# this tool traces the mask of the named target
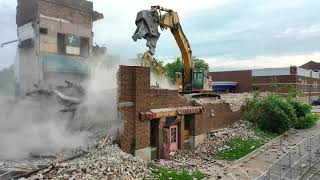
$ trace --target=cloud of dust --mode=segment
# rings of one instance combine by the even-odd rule
[[[117,108],[117,73],[119,64],[126,64],[137,65],[136,61],[114,62],[110,64],[106,63],[93,63],[91,66],[91,72],[89,80],[84,86],[86,93],[86,98],[79,106],[73,118],[68,113],[64,114],[59,111],[64,108],[55,96],[49,96],[39,95],[17,100],[11,97],[0,96],[0,159],[21,159],[28,158],[30,154],[43,155],[55,155],[56,153],[67,152],[80,147],[85,147],[89,144],[91,144],[94,137],[100,137],[109,133],[113,136],[117,135],[119,128],[121,131],[121,122],[117,117],[118,113]]]
[[[87,132],[70,132],[67,127],[69,122],[67,117],[59,113],[59,106],[56,99],[49,99],[46,97],[38,97],[36,98],[28,97],[22,100],[16,101],[14,99],[6,97],[1,97],[0,102],[0,159],[14,159],[27,158],[31,153],[41,155],[52,155],[66,149],[75,148],[80,145],[86,143]]]
[[[175,85],[174,84],[171,80],[164,76],[164,77],[159,76],[159,75],[152,71],[151,72],[151,86],[158,87],[159,85],[159,88],[164,89],[174,90],[175,89]]]

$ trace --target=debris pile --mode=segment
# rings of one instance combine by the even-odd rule
[[[133,157],[133,156],[122,151],[117,145],[111,144],[111,140],[106,141],[106,139],[99,141],[98,150],[85,154],[84,155],[69,161],[61,162],[56,163],[49,167],[39,172],[35,175],[31,176],[30,179],[98,179],[103,177],[105,179],[124,179],[128,180],[140,178],[146,178],[150,177],[151,172],[149,171],[147,162],[146,162],[139,158]]]
[[[251,97],[251,94],[249,93],[232,93],[228,94],[221,94],[221,99],[225,102],[230,104],[230,107],[233,112],[239,111],[245,104],[246,106],[247,99]]]
[[[226,94],[221,94],[221,99],[214,98],[210,97],[204,98],[192,98],[188,100],[194,100],[196,103],[201,104],[211,104],[222,103],[226,103],[230,104],[230,107],[233,112],[239,111],[246,103],[248,98],[252,96],[251,95],[250,93],[230,93]]]

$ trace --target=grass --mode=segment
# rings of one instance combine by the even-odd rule
[[[272,139],[278,136],[278,134],[266,132],[262,130],[255,126],[250,127],[254,132],[257,138],[244,139],[240,138],[235,138],[225,143],[226,148],[219,150],[216,154],[217,159],[232,161],[239,159],[245,156],[263,145]]]
[[[178,171],[174,169],[165,168],[156,166],[154,163],[150,163],[149,166],[153,175],[155,179],[162,180],[170,180],[168,179],[175,180],[193,180],[195,179],[200,180],[205,178],[207,176],[199,171],[190,172],[184,169],[180,171]]]
[[[241,158],[258,148],[262,146],[264,143],[262,140],[258,139],[246,139],[236,138],[227,142],[225,145],[227,148],[221,150],[216,153],[216,157],[219,159],[231,161],[236,160]]]

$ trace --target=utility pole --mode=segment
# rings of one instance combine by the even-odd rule
[[[312,79],[312,70],[310,70],[310,75],[308,85],[309,83],[309,104],[311,104],[311,95],[312,81],[311,83]]]

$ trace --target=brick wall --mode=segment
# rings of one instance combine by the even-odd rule
[[[90,28],[92,24],[91,13],[87,11],[82,11],[76,8],[72,8],[69,6],[62,5],[58,3],[52,3],[49,1],[40,0],[39,3],[39,13],[50,17],[61,18],[69,21],[73,24],[80,24],[86,26],[90,26]]]
[[[195,135],[196,136],[202,134],[204,134],[211,130],[216,129],[224,128],[233,123],[241,119],[242,115],[242,111],[235,112],[231,112],[229,104],[224,103],[220,103],[218,104],[208,104],[202,105],[206,110],[206,111],[200,114],[196,114],[195,119],[195,127],[194,132],[191,132],[191,135]]]
[[[288,89],[287,86],[291,86],[296,88],[304,92],[305,93],[311,92],[312,93],[319,93],[320,91],[320,79],[301,76],[295,75],[284,75],[282,76],[261,76],[253,77],[253,88],[258,88],[260,92],[261,91],[270,91],[280,93],[288,93]],[[277,87],[274,86],[277,85]]]
[[[235,88],[235,92],[239,93],[244,92],[251,92],[252,88],[252,71],[250,70],[244,70],[242,71],[235,71],[217,72],[211,72],[207,75],[211,76],[213,81],[227,81],[238,82],[238,85],[236,89]]]
[[[183,97],[175,90],[156,89],[151,89],[150,92],[150,109],[167,108],[183,106],[187,106],[191,104],[189,103],[187,99]]]
[[[16,19],[16,23],[18,27],[30,22],[34,21],[37,17],[38,11],[37,4],[37,0],[18,0],[17,10]]]

